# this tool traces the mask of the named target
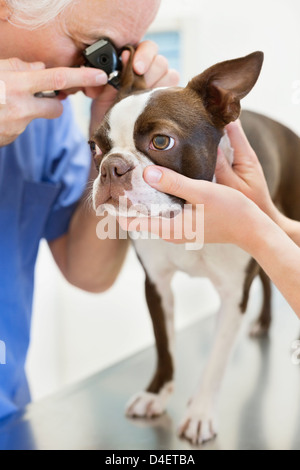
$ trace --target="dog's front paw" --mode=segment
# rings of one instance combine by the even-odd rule
[[[165,385],[159,394],[157,394],[146,392],[141,392],[134,396],[129,402],[126,408],[126,416],[133,418],[153,418],[161,415],[165,412],[168,401],[173,391],[173,383],[168,383],[170,384]]]
[[[213,439],[217,436],[217,430],[215,420],[207,413],[196,412],[192,409],[188,409],[186,414],[179,428],[178,433],[179,436],[188,440],[194,445],[199,445]]]

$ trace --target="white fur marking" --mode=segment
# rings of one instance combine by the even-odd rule
[[[147,392],[141,392],[135,395],[129,402],[126,408],[126,415],[130,417],[151,418],[159,416],[165,412],[168,401],[173,392],[174,388],[173,382],[168,382],[162,389],[159,394],[155,394]]]
[[[230,165],[233,165],[234,159],[234,150],[231,145],[231,143],[227,132],[225,129],[224,135],[221,140],[219,146],[223,152]]]
[[[146,107],[151,96],[155,90],[147,92],[138,95],[133,95],[126,98],[121,101],[114,106],[109,116],[109,122],[110,126],[109,137],[113,144],[113,147],[116,146],[133,150],[135,149],[134,138],[134,128],[137,120]],[[125,115],[127,119],[123,119]]]
[[[234,159],[234,150],[231,145],[231,143],[227,132],[225,129],[224,133],[223,137],[222,137],[220,142],[219,147],[223,152],[225,156],[225,157],[231,166],[233,165]],[[213,183],[217,183],[217,179],[215,174],[213,178]]]

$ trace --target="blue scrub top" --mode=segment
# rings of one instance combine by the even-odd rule
[[[35,266],[40,240],[44,238],[50,241],[62,236],[68,231],[69,223],[77,203],[83,193],[88,179],[91,161],[89,148],[74,120],[68,99],[64,104],[64,112],[61,118],[52,121],[41,119],[33,121],[16,141],[5,147],[0,148],[0,347],[0,420],[29,402],[30,397],[24,369],[27,352],[29,346]],[[4,358],[3,345],[6,351],[5,364],[1,364]]]

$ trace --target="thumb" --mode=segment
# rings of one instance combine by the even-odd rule
[[[212,183],[205,181],[194,180],[166,168],[155,166],[154,165],[146,168],[144,174],[145,181],[151,186],[161,192],[178,197],[179,198],[190,203],[195,204],[200,203],[205,195],[205,189],[209,189],[207,185],[212,185]]]
[[[226,126],[226,130],[232,146],[234,150],[234,164],[238,164],[243,163],[247,160],[252,160],[254,156],[254,152],[246,136],[241,124],[240,120],[236,120],[238,121],[233,122]]]
[[[176,196],[185,200],[187,199],[187,195],[186,180],[189,181],[189,179],[169,169],[157,166],[149,166],[145,169],[144,176],[145,180],[149,185],[162,192]]]
[[[230,186],[236,177],[236,176],[232,168],[232,167],[225,156],[224,152],[219,148],[215,173],[217,181],[217,183],[224,185]]]

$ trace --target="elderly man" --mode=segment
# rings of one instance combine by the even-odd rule
[[[6,348],[6,365],[0,364],[0,419],[12,413],[30,401],[24,369],[24,365],[29,342],[35,264],[40,240],[46,239],[57,264],[68,281],[78,287],[91,292],[102,292],[112,285],[118,274],[125,257],[127,245],[125,241],[115,240],[99,241],[96,236],[96,216],[79,202],[89,177],[91,157],[86,143],[78,131],[66,95],[80,90],[93,99],[91,126],[97,125],[115,97],[115,91],[107,84],[107,76],[99,70],[72,66],[83,65],[83,50],[103,36],[108,37],[119,47],[129,44],[137,46],[133,67],[138,74],[145,74],[148,87],[174,85],[178,80],[177,73],[168,69],[167,61],[157,54],[157,46],[150,41],[139,43],[157,12],[161,0],[0,0],[0,250],[0,341]],[[35,93],[49,90],[66,90],[56,99],[34,97]]]

